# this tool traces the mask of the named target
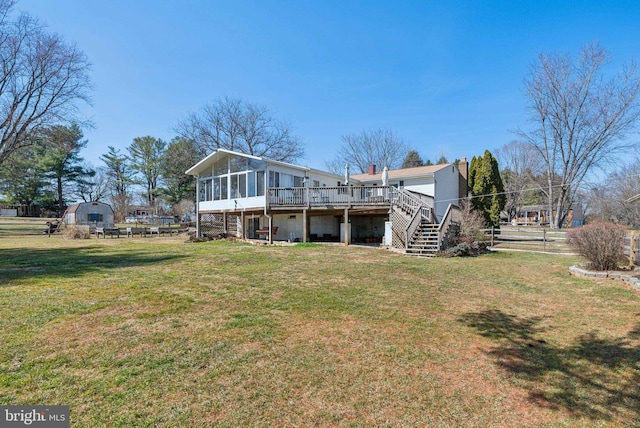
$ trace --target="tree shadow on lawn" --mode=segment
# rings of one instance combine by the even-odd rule
[[[478,330],[481,335],[499,343],[486,352],[496,359],[497,364],[508,372],[525,381],[531,402],[551,409],[563,409],[579,417],[586,417],[596,420],[622,420],[632,424],[640,421],[640,346],[636,343],[640,336],[640,324],[621,338],[601,338],[596,331],[575,338],[573,344],[566,346],[556,346],[547,342],[543,336],[546,329],[538,325],[545,317],[517,317],[495,309],[464,314],[459,321]]]
[[[107,251],[98,247],[85,246],[74,248],[37,249],[0,249],[0,286],[5,285],[12,281],[44,276],[53,278],[60,277],[74,277],[89,273],[122,268],[155,264],[183,258],[185,256],[173,254],[159,254],[154,250],[118,251],[111,249]]]

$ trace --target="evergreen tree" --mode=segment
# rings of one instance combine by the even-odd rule
[[[175,137],[169,144],[163,155],[161,170],[164,186],[161,190],[162,198],[173,207],[183,200],[189,199],[192,200],[195,198],[195,177],[185,174],[185,171],[193,165],[199,160],[198,148],[195,141],[179,137]]]
[[[159,184],[164,153],[166,149],[166,144],[163,140],[154,138],[149,135],[144,137],[136,137],[131,145],[127,148],[132,169],[135,173],[139,173],[137,183],[147,187],[144,195],[149,205],[153,207],[156,205],[156,200],[159,194]]]
[[[53,181],[52,186],[55,190],[56,198],[56,206],[58,217],[60,217],[66,205],[65,197],[74,192],[77,185],[82,185],[89,178],[95,175],[95,171],[87,168],[83,165],[84,159],[80,156],[80,152],[87,144],[87,140],[83,140],[83,134],[77,123],[70,126],[57,125],[46,128],[39,134],[38,145],[40,165],[45,177]]]
[[[405,157],[401,167],[403,169],[408,168],[419,167],[424,165],[424,162],[417,151],[413,150],[410,150]]]
[[[0,169],[0,194],[4,194],[8,203],[13,204],[18,204],[27,206],[29,215],[37,215],[36,206],[43,207],[49,207],[54,206],[55,197],[42,170],[39,162],[34,162],[38,157],[35,143],[15,150],[5,161]]]
[[[435,163],[438,165],[446,164],[449,163],[445,155],[441,155],[437,162]]]
[[[506,200],[503,183],[500,175],[497,161],[487,149],[482,157],[472,158],[469,170],[469,188],[473,196],[472,203],[474,208],[482,212],[488,225],[495,226],[499,226],[500,214],[505,204]]]

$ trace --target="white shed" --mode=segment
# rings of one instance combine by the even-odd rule
[[[102,202],[84,202],[70,205],[63,215],[62,219],[65,225],[85,225],[99,227],[113,227],[114,223],[114,212],[110,205]]]

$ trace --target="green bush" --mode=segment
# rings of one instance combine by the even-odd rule
[[[626,232],[626,227],[612,223],[603,222],[586,225],[582,227],[570,230],[567,234],[567,243],[590,262],[589,268],[599,271],[614,270],[625,260],[623,242]]]

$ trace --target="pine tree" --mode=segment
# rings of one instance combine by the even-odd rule
[[[87,146],[87,140],[83,140],[83,134],[77,123],[70,126],[55,125],[44,129],[40,132],[38,146],[40,167],[44,172],[44,177],[50,179],[56,195],[56,207],[59,218],[66,205],[66,196],[74,190],[73,186],[84,183],[89,178],[95,176],[95,171],[87,168],[83,165],[84,160],[80,155],[80,151]]]
[[[404,159],[403,163],[401,167],[403,169],[408,168],[419,167],[424,165],[424,162],[417,151],[413,150],[412,150],[407,153],[407,154]]]

